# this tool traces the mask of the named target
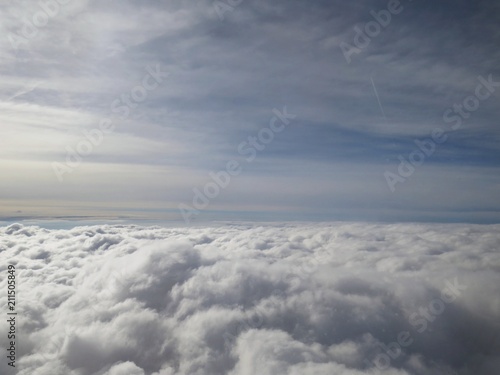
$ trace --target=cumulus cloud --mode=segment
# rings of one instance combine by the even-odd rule
[[[200,219],[288,220],[291,214],[303,220],[465,221],[480,223],[500,223],[500,168],[498,88],[473,111],[465,110],[473,104],[479,76],[500,82],[498,17],[500,9],[495,1],[400,1],[402,10],[372,37],[356,32],[374,24],[374,12],[387,13],[388,1],[370,0],[355,2],[336,0],[309,2],[294,0],[253,1],[219,0],[119,1],[19,0],[0,3],[0,52],[0,122],[2,126],[0,160],[3,182],[0,191],[0,220],[12,221],[33,218],[127,219],[136,220],[146,218],[183,220],[177,206],[191,203],[193,188],[205,186],[209,173],[224,169],[228,160],[240,160],[243,171],[201,215]],[[404,185],[397,183],[397,194],[392,194],[383,176],[385,171],[396,173],[402,157],[407,160],[416,147],[415,141],[429,140],[434,129],[446,131],[447,142],[439,145]],[[238,150],[239,145],[269,125],[274,110],[285,107],[297,118],[266,145],[251,164]],[[140,101],[133,99],[150,67],[170,75]],[[87,138],[107,119],[114,130],[92,146]],[[354,47],[349,65],[340,46],[345,42]],[[355,41],[359,38],[369,44],[358,50]],[[223,21],[219,18],[216,5],[225,9]],[[463,117],[462,125],[453,131],[455,121]],[[450,118],[442,116],[454,108]]]
[[[0,228],[0,288],[7,291],[7,264],[15,264],[17,271],[17,358],[15,371],[8,366],[6,356],[0,356],[1,373],[26,375],[176,375],[331,374],[354,375],[363,374],[426,375],[430,374],[489,375],[500,369],[500,298],[498,287],[500,280],[500,226],[460,225],[305,224],[247,225],[229,223],[225,225],[193,228],[169,228],[126,225],[79,227],[67,230],[52,230],[18,224]],[[3,318],[0,324],[1,345],[4,353],[8,324]],[[6,299],[1,300],[2,311],[6,311]]]

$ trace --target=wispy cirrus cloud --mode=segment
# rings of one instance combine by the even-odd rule
[[[289,107],[301,119],[261,155],[250,174],[253,186],[265,185],[267,169],[293,170],[293,165],[312,166],[299,179],[290,174],[279,177],[304,189],[301,200],[308,200],[308,187],[328,181],[328,187],[344,179],[352,187],[359,183],[376,187],[362,193],[375,202],[382,200],[406,209],[406,220],[420,217],[410,199],[422,185],[430,186],[434,194],[443,198],[434,176],[469,174],[461,165],[476,166],[479,184],[470,191],[492,191],[498,182],[482,172],[496,174],[499,165],[496,93],[420,169],[419,176],[405,184],[401,195],[391,195],[381,174],[390,166],[398,165],[398,155],[411,152],[415,139],[427,137],[432,129],[443,125],[442,112],[474,91],[478,75],[499,77],[496,46],[500,37],[496,25],[497,6],[492,2],[401,2],[405,9],[348,65],[339,44],[354,37],[354,28],[374,19],[370,11],[386,8],[386,3],[367,1],[351,4],[335,1],[306,4],[300,1],[242,2],[221,22],[210,1],[151,3],[89,1],[64,5],[32,39],[14,48],[6,37],[0,43],[5,57],[0,65],[3,139],[7,140],[1,159],[25,163],[25,170],[36,171],[39,160],[47,160],[43,179],[33,172],[33,183],[57,194],[63,189],[50,167],[51,162],[65,162],[68,146],[74,146],[82,131],[94,128],[100,119],[111,116],[117,129],[85,159],[86,166],[74,170],[75,179],[90,181],[101,190],[123,188],[102,178],[101,169],[110,179],[134,168],[150,182],[173,168],[182,167],[187,177],[178,188],[165,181],[163,195],[150,188],[132,195],[134,202],[144,201],[144,196],[155,196],[157,206],[174,208],[187,197],[194,185],[236,155],[239,142],[260,129],[269,121],[269,108]],[[125,119],[111,111],[111,102],[139,83],[147,66],[158,63],[171,76]],[[36,1],[2,5],[2,34],[22,33],[23,22],[41,9]],[[215,207],[235,211],[276,197],[270,190],[258,196],[242,198],[237,206],[232,198],[221,196]],[[332,218],[337,218],[338,199],[323,195],[311,210],[326,206]],[[378,174],[361,178],[356,171],[377,170]],[[498,202],[498,194],[486,195],[483,202]],[[473,217],[463,213],[462,220],[478,220],[479,206]],[[447,218],[448,212],[436,208],[432,215]],[[378,207],[370,215],[390,219]],[[457,209],[468,210],[475,198],[471,198]],[[297,198],[290,196],[283,209],[294,205]],[[459,196],[461,188],[455,184],[449,194]],[[26,193],[21,199],[35,201],[35,195]],[[351,193],[348,200],[362,199],[362,195]],[[90,189],[83,196],[95,201]],[[423,198],[426,205],[431,206],[433,198]],[[378,97],[373,92],[372,78],[376,84]],[[338,175],[328,174],[328,164]],[[387,190],[382,197],[377,193],[381,189]]]

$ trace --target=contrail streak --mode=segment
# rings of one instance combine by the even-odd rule
[[[375,95],[377,99],[380,109],[384,117],[386,124],[388,124],[387,118],[381,103],[377,90],[372,77],[371,76],[371,81]]]

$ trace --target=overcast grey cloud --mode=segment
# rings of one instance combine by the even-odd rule
[[[178,205],[190,203],[194,188],[203,186],[210,172],[223,169],[228,160],[245,158],[238,153],[238,144],[268,125],[273,109],[286,107],[298,117],[285,132],[280,133],[199,218],[227,218],[246,212],[259,217],[340,219],[419,220],[497,222],[499,209],[498,92],[498,4],[494,1],[392,1],[363,1],[352,3],[337,1],[259,1],[227,2],[222,21],[213,1],[184,1],[65,1],[14,1],[1,6],[2,51],[0,100],[3,147],[0,153],[0,167],[6,179],[1,188],[2,217],[118,217],[182,220]],[[413,174],[391,187],[384,174],[388,172],[402,176],[398,171],[403,157],[408,163],[416,142],[429,139],[434,129],[442,129],[448,136]],[[66,165],[76,158],[71,152],[103,121],[111,121],[114,129],[74,167],[54,172],[53,163]],[[356,38],[386,10],[399,9],[370,41],[346,61],[341,43],[356,46]],[[159,66],[169,77],[139,102],[133,100],[148,68]],[[472,112],[454,108],[475,93],[479,77],[491,78],[493,92]],[[460,128],[452,129],[458,118],[462,118]],[[351,202],[348,214],[342,202]]]

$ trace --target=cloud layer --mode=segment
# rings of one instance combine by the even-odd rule
[[[335,374],[350,375],[373,374],[418,375],[431,374],[490,375],[500,368],[500,296],[498,290],[500,283],[500,226],[446,225],[291,224],[275,225],[228,225],[193,228],[140,227],[132,225],[79,227],[68,230],[50,230],[16,224],[0,229],[0,290],[6,290],[7,264],[16,264],[18,281],[18,375],[174,375]],[[0,358],[1,373],[13,374],[3,354]],[[0,329],[3,347],[8,327],[3,318]],[[6,311],[4,298],[1,311]]]

